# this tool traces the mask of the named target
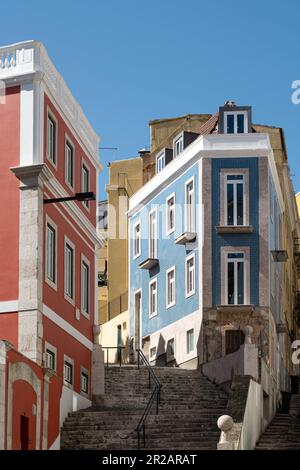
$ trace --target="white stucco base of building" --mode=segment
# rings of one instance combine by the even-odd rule
[[[158,331],[150,335],[150,352],[152,348],[156,348],[156,357],[150,357],[151,364],[156,362],[154,361],[165,354],[167,363],[184,368],[197,368],[199,363],[198,358],[202,358],[202,340],[201,336],[202,314],[203,313],[198,310],[172,323]],[[191,352],[187,353],[187,331],[194,329],[194,348]],[[167,347],[168,341],[174,337],[175,345],[175,354],[173,359],[167,357]]]
[[[60,428],[62,427],[63,423],[67,416],[69,412],[78,411],[78,410],[87,408],[91,406],[91,401],[75,392],[69,388],[63,385],[62,395],[60,401]],[[49,450],[60,450],[60,434],[56,439],[51,446]]]

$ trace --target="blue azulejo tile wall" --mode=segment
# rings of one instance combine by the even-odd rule
[[[156,194],[151,201],[131,216],[130,225],[131,238],[130,243],[130,323],[131,335],[133,335],[134,315],[134,292],[142,288],[142,337],[151,334],[193,312],[199,308],[199,302],[198,285],[199,281],[198,274],[199,269],[198,262],[198,241],[192,244],[184,245],[175,244],[176,238],[184,232],[184,218],[185,184],[189,179],[194,178],[196,214],[196,232],[199,228],[197,217],[198,193],[199,182],[198,163],[194,165],[182,174],[167,187]],[[159,266],[150,271],[139,268],[141,262],[147,259],[149,255],[148,250],[149,243],[148,236],[148,220],[149,212],[157,206],[158,216],[158,254]],[[185,292],[185,258],[192,253],[195,253],[196,293],[186,299]],[[176,305],[166,309],[166,271],[174,265],[176,270]],[[166,235],[166,200],[173,192],[175,196],[176,211],[175,216],[175,231],[169,235]],[[158,294],[158,314],[149,319],[149,283],[152,278],[157,278]],[[132,234],[134,223],[141,221],[142,242],[141,255],[133,260],[133,239]]]
[[[244,157],[242,158],[220,158],[212,159],[212,242],[212,278],[213,304],[218,306],[221,302],[221,247],[226,246],[238,246],[250,247],[250,300],[251,304],[258,305],[259,301],[259,233],[258,229],[259,219],[259,179],[258,158],[254,157],[248,158]],[[251,233],[229,234],[217,234],[215,227],[220,223],[220,171],[227,168],[249,168],[249,222],[253,227],[254,231]]]

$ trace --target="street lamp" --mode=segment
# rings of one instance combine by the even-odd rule
[[[95,200],[96,198],[94,193],[92,192],[83,192],[79,193],[75,193],[75,195],[66,197],[54,198],[44,199],[44,204],[46,204],[58,202],[62,202],[74,200],[81,201],[81,202],[86,201]]]

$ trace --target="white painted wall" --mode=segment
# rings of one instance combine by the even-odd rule
[[[78,411],[78,410],[87,408],[91,406],[91,401],[84,397],[80,395],[71,389],[63,385],[62,393],[60,401],[60,428],[62,427],[63,423],[67,416],[69,412]],[[52,445],[49,450],[60,450],[60,434]]]
[[[201,324],[202,318],[201,312],[198,310],[186,316],[175,322],[150,335],[150,348],[155,347],[157,348],[157,356],[165,354],[168,340],[174,337],[175,339],[175,360],[178,365],[197,357],[201,342],[200,337]],[[191,353],[187,354],[187,331],[194,328],[195,348]]]
[[[263,428],[263,391],[262,386],[258,383],[252,380],[250,380],[248,395],[244,417],[241,433],[239,447],[240,450],[249,450],[254,449],[257,442],[262,432]]]

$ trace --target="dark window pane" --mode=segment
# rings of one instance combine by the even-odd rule
[[[243,225],[243,184],[237,184],[237,225]]]
[[[244,253],[228,253],[228,258],[233,259],[237,259],[244,258]]]
[[[231,180],[229,181],[234,180],[241,180],[243,179],[243,175],[228,175],[227,178],[228,181]]]
[[[244,133],[244,114],[238,114],[237,117],[237,133]]]
[[[233,225],[234,223],[234,216],[233,197],[233,185],[231,184],[227,184],[227,225]]]
[[[242,262],[238,262],[238,304],[244,304],[244,263]]]
[[[234,304],[234,263],[230,262],[228,264],[228,304]]]
[[[227,117],[227,133],[234,133],[234,115],[232,114],[228,114]]]

